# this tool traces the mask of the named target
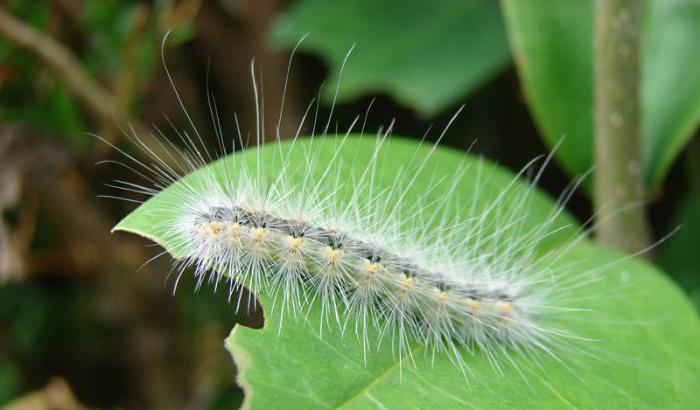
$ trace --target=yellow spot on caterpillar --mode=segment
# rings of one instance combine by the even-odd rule
[[[513,310],[513,304],[509,302],[498,302],[497,306],[498,306],[499,311],[503,314],[510,314]]]
[[[414,283],[414,277],[404,276],[404,278],[401,283],[401,287],[405,290],[411,289],[413,287]]]
[[[246,230],[246,228],[238,223],[234,222],[230,222],[228,225],[228,241],[229,245],[235,247],[240,246],[243,235]]]
[[[448,298],[448,293],[444,291],[440,290],[437,293],[436,298],[436,302],[441,305],[447,302]]]
[[[331,264],[337,264],[340,259],[342,258],[343,254],[342,250],[329,248],[328,255],[328,259]]]
[[[381,269],[381,265],[377,263],[371,262],[367,264],[366,268],[367,276],[371,277],[372,276],[376,275],[380,270]]]
[[[238,238],[240,236],[242,229],[241,230],[241,225],[238,223],[230,223],[229,226],[229,230],[230,236],[234,238]]]
[[[217,222],[210,222],[209,224],[209,228],[211,232],[212,235],[216,235],[220,234],[222,229],[220,224]]]
[[[259,242],[261,242],[265,234],[265,228],[259,227],[258,227],[253,230],[253,237],[254,241]]]
[[[468,299],[467,304],[467,305],[471,311],[472,314],[477,314],[478,312],[481,308],[481,302],[473,299]]]
[[[288,238],[289,240],[289,245],[290,249],[295,250],[296,250],[300,249],[303,243],[303,241],[301,238],[289,236]]]

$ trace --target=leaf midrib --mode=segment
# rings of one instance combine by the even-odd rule
[[[363,387],[347,398],[335,406],[334,408],[338,409],[342,408],[351,402],[357,399],[367,392],[374,385],[379,381],[384,379],[393,370],[401,363],[403,363],[403,360],[394,360],[391,365],[384,369],[373,379]],[[407,353],[401,356],[401,359],[407,359],[412,354],[421,352],[424,348],[425,345],[421,344],[416,345],[415,344],[407,349]]]

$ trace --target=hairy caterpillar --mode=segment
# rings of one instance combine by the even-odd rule
[[[250,307],[252,299],[243,300],[241,288],[274,295],[274,307],[282,316],[301,317],[311,304],[320,304],[322,312],[319,331],[330,325],[345,331],[350,323],[366,356],[373,346],[367,331],[373,329],[396,349],[399,360],[411,355],[410,344],[417,341],[432,354],[445,354],[464,372],[468,367],[466,356],[480,352],[488,356],[496,368],[514,352],[526,356],[559,358],[556,350],[581,337],[558,324],[558,318],[580,311],[566,296],[566,290],[592,280],[587,271],[567,276],[548,267],[567,247],[542,256],[542,243],[556,235],[569,235],[571,245],[584,235],[568,228],[562,211],[571,191],[566,191],[557,204],[534,225],[526,218],[535,195],[534,187],[517,179],[530,171],[536,183],[550,157],[535,159],[503,188],[493,191],[488,187],[493,172],[487,163],[459,162],[446,174],[432,159],[448,123],[434,145],[424,143],[411,149],[408,143],[390,137],[391,125],[368,138],[352,135],[356,129],[365,134],[358,116],[343,134],[330,134],[330,117],[321,131],[309,137],[275,135],[275,143],[264,145],[263,113],[256,111],[255,147],[245,149],[234,164],[222,158],[227,149],[239,150],[249,145],[238,128],[236,138],[227,139],[217,112],[212,108],[214,132],[219,146],[215,152],[207,148],[199,131],[188,117],[191,130],[175,130],[174,142],[161,135],[155,146],[146,144],[137,134],[129,136],[150,160],[141,160],[123,151],[132,170],[152,183],[152,187],[116,180],[114,188],[153,195],[170,195],[173,205],[170,209],[148,208],[158,221],[152,229],[167,237],[180,256],[173,265],[178,277],[191,270],[200,284],[226,282],[237,309]],[[474,191],[489,199],[461,197],[459,186],[467,181],[477,187]],[[306,123],[314,130],[319,119],[312,114],[313,102],[307,109],[298,130]],[[256,109],[260,99],[252,66]],[[388,167],[399,170],[392,174],[384,171]]]

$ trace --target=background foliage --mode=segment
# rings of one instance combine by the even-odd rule
[[[91,80],[87,91],[102,89],[102,105],[112,107],[106,116],[44,58],[32,47],[24,47],[0,34],[0,350],[0,404],[36,398],[55,389],[72,390],[74,400],[96,407],[227,408],[243,399],[241,390],[231,382],[236,369],[221,344],[236,320],[259,326],[260,317],[234,317],[223,293],[195,292],[187,281],[172,298],[168,259],[160,258],[139,270],[141,264],[159,251],[135,237],[108,232],[134,205],[95,197],[110,192],[102,183],[130,176],[117,166],[94,166],[99,161],[115,159],[114,152],[88,135],[94,132],[133,152],[119,127],[131,122],[139,130],[183,123],[160,63],[159,44],[166,30],[174,30],[165,49],[166,61],[196,123],[209,125],[206,84],[213,90],[220,113],[239,112],[244,128],[251,129],[253,123],[249,62],[254,56],[265,72],[265,112],[278,113],[289,50],[303,34],[310,33],[294,63],[285,109],[288,132],[323,83],[322,99],[331,102],[343,58],[354,43],[339,89],[338,121],[344,124],[374,101],[367,127],[372,130],[396,117],[396,133],[419,138],[431,124],[441,124],[464,102],[467,106],[444,142],[463,151],[478,139],[473,149],[515,170],[565,136],[564,145],[542,183],[545,190],[556,194],[591,164],[591,9],[588,1],[503,0],[439,1],[233,1],[1,0],[2,10],[54,40],[79,62],[78,68]],[[700,143],[696,132],[700,108],[700,60],[693,41],[700,33],[700,2],[696,0],[645,1],[643,96],[644,167],[649,189],[649,217],[657,240],[681,224],[682,230],[655,250],[652,256],[700,307],[700,283],[696,250],[700,237]],[[582,221],[591,217],[588,195],[579,192],[569,208]]]

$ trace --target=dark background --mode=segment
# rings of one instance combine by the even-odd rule
[[[0,405],[15,400],[32,400],[52,394],[63,409],[75,400],[92,407],[159,408],[231,408],[243,397],[234,382],[235,368],[222,343],[237,319],[223,292],[215,294],[207,287],[196,293],[191,279],[184,280],[174,297],[168,257],[141,265],[160,250],[137,237],[122,233],[111,235],[109,229],[134,208],[134,204],[97,197],[115,192],[103,185],[115,179],[133,180],[133,176],[114,164],[94,165],[101,161],[119,159],[114,150],[89,135],[93,132],[135,155],[140,155],[118,127],[133,123],[139,130],[168,127],[167,117],[177,125],[185,124],[161,62],[160,41],[172,29],[164,50],[166,63],[195,123],[211,137],[207,93],[212,92],[227,129],[233,130],[233,112],[239,113],[243,129],[253,130],[253,102],[249,68],[252,57],[264,74],[265,111],[277,114],[291,46],[270,40],[292,2],[270,0],[168,1],[23,1],[0,1],[3,10],[46,36],[27,46],[0,38],[0,313]],[[341,128],[373,103],[367,129],[372,132],[396,118],[395,135],[420,138],[431,125],[440,130],[462,104],[467,104],[443,142],[463,151],[476,142],[472,149],[516,171],[534,156],[547,151],[526,104],[515,69],[507,55],[470,86],[455,85],[457,98],[447,98],[427,110],[377,86],[352,92],[337,105],[334,117]],[[697,134],[650,202],[650,218],[657,240],[682,222],[691,227],[654,250],[651,255],[689,291],[698,290],[697,276],[687,268],[694,243],[693,226],[700,225],[687,204],[698,174],[693,166],[700,155]],[[335,87],[328,61],[316,52],[301,50],[294,60],[286,103],[284,132],[294,129],[306,104],[317,95],[320,86]],[[65,74],[35,50],[49,44],[48,37],[77,61],[77,69],[93,83],[85,89],[66,81],[76,67],[69,66]],[[547,170],[541,186],[555,196],[571,182],[555,163]],[[585,193],[577,193],[568,206],[581,221],[591,217],[590,202]],[[379,37],[374,43],[358,42],[357,49],[393,46]],[[321,119],[329,112],[327,97],[321,107]],[[102,90],[92,99],[85,97],[95,89]],[[260,319],[238,318],[254,325]],[[271,130],[277,115],[268,115]],[[442,75],[438,64],[431,75]]]

